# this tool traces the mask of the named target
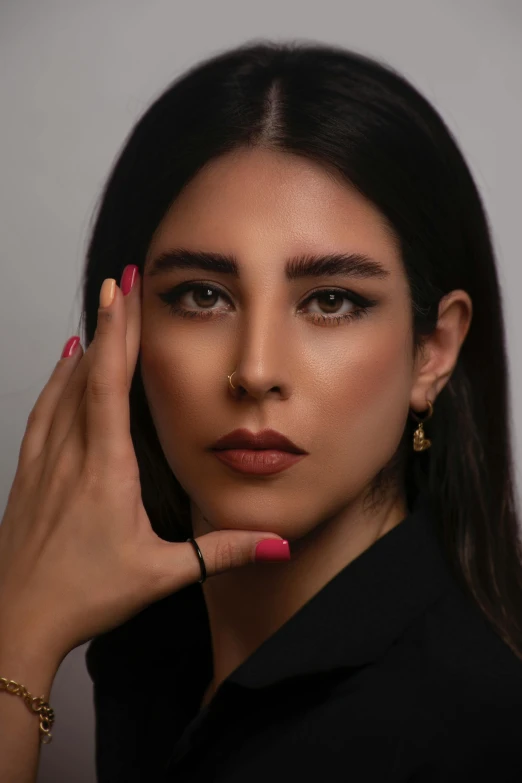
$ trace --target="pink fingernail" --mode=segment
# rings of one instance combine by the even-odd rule
[[[138,271],[138,266],[133,264],[125,266],[121,279],[120,284],[120,288],[123,294],[123,295],[127,295],[133,287]]]
[[[290,560],[290,555],[289,543],[287,540],[271,539],[266,539],[257,544],[255,552],[255,562],[262,561],[273,561]]]
[[[73,355],[80,340],[79,336],[73,336],[67,341],[61,354],[61,358],[67,358]]]

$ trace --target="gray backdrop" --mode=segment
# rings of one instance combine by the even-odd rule
[[[0,172],[1,283],[0,290],[1,367],[0,390],[0,509],[4,510],[29,412],[52,370],[67,338],[77,332],[80,312],[80,279],[89,223],[108,170],[131,127],[148,104],[177,74],[207,55],[253,38],[304,39],[340,44],[386,60],[410,79],[439,110],[460,143],[480,189],[490,216],[504,296],[511,369],[515,455],[520,466],[522,374],[522,311],[519,306],[522,287],[520,224],[522,165],[519,142],[522,137],[522,3],[517,0],[323,0],[306,4],[295,0],[179,2],[169,0],[0,0]],[[50,701],[57,714],[53,742],[42,748],[39,782],[94,783],[94,765],[92,687],[84,664],[85,644],[68,654],[55,679]]]

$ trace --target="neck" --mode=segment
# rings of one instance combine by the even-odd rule
[[[290,542],[291,560],[283,562],[252,564],[214,576],[204,583],[202,587],[209,618],[213,660],[213,677],[205,693],[202,706],[208,703],[222,682],[342,569],[405,518],[407,511],[405,499],[394,497],[381,505],[377,511],[362,513],[362,501],[356,502],[325,524],[316,526],[311,532],[298,539],[285,536]],[[192,504],[193,536],[197,537],[212,530],[197,507]]]

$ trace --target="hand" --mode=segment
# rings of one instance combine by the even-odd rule
[[[73,648],[129,619],[148,605],[200,579],[200,563],[190,542],[168,543],[154,533],[142,502],[138,466],[130,432],[129,391],[139,352],[141,328],[140,278],[136,273],[136,282],[127,297],[114,282],[115,294],[111,306],[99,309],[95,336],[85,354],[79,344],[72,357],[60,359],[30,413],[20,450],[18,465],[0,530],[0,626],[29,644],[42,646],[60,660]],[[196,539],[204,557],[208,577],[226,570],[253,562],[256,543],[269,538],[282,540],[279,535],[262,532],[224,530],[208,533]]]

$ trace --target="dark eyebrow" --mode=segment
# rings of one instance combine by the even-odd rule
[[[286,280],[292,280],[309,277],[344,275],[356,278],[386,278],[391,274],[381,263],[364,254],[363,253],[335,253],[324,255],[300,255],[288,259],[285,268]],[[206,251],[195,251],[182,248],[177,248],[161,253],[150,264],[147,276],[156,276],[175,269],[196,269],[221,274],[228,274],[240,279],[240,266],[236,257],[232,255]]]

